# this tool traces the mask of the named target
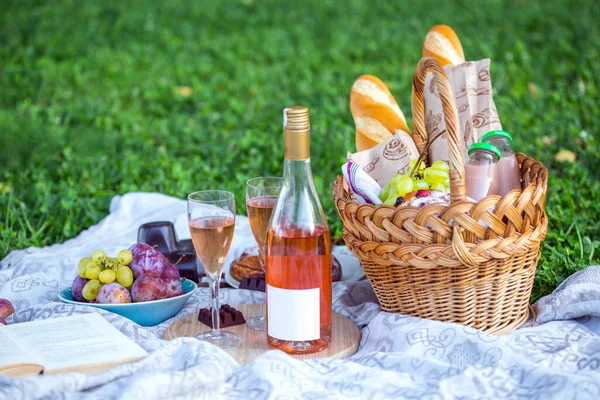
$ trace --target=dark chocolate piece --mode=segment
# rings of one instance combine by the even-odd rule
[[[266,284],[265,279],[244,278],[240,283],[239,288],[240,289],[245,289],[263,292],[267,291],[266,290]]]
[[[226,304],[222,304],[219,311],[220,327],[222,328],[234,326],[244,324],[246,322],[242,313],[242,312]],[[212,328],[212,313],[210,308],[203,308],[199,310],[198,321]]]
[[[173,224],[167,221],[161,221],[157,222],[152,222],[141,225],[138,231],[138,242],[150,245],[163,254],[175,251],[177,250],[177,239]]]

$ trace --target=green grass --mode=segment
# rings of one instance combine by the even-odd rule
[[[354,149],[354,129],[349,107],[349,90],[355,78],[364,73],[375,74],[388,83],[405,114],[410,115],[410,84],[428,28],[441,22],[455,27],[469,60],[491,57],[495,99],[504,127],[515,135],[515,148],[536,157],[550,169],[547,211],[550,218],[549,234],[543,246],[533,298],[547,293],[570,274],[600,260],[600,159],[598,152],[600,117],[600,56],[599,5],[595,1],[534,2],[525,0],[476,2],[326,1],[279,2],[254,0],[186,2],[122,1],[4,1],[0,5],[0,259],[13,249],[48,245],[69,239],[105,216],[112,196],[132,191],[156,191],[183,198],[189,191],[218,187],[234,191],[243,214],[244,181],[253,176],[280,174],[283,156],[281,109],[290,104],[310,105],[312,112],[312,161],[316,185],[334,234],[341,234],[341,224],[334,208],[330,188],[347,151]],[[575,164],[554,162],[554,154],[564,147],[578,154]],[[180,86],[190,87],[191,96],[177,94]]]

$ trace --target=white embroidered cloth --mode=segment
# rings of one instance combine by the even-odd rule
[[[151,354],[145,360],[117,367],[100,375],[66,374],[12,378],[0,375],[0,399],[75,399],[88,398],[159,399],[163,398],[238,399],[389,399],[600,399],[600,267],[590,267],[566,280],[555,292],[537,303],[538,320],[535,327],[522,329],[501,337],[491,336],[463,326],[382,312],[368,281],[334,283],[334,310],[353,320],[360,327],[362,336],[359,352],[345,360],[322,359],[304,362],[296,360],[280,351],[267,352],[255,361],[242,367],[220,349],[193,339],[180,339],[169,342],[159,339],[174,319],[196,312],[199,307],[208,305],[208,290],[199,290],[176,317],[154,327],[141,327],[118,315],[88,307],[64,304],[57,300],[57,292],[70,284],[79,258],[98,248],[113,252],[135,241],[138,227],[141,223],[160,220],[174,220],[179,237],[186,238],[185,201],[158,194],[132,193],[113,199],[108,216],[97,225],[83,232],[76,238],[59,245],[14,251],[0,262],[0,296],[11,300],[18,311],[7,320],[12,323],[92,312],[99,312],[120,331],[137,342]],[[221,301],[233,304],[264,302],[264,294],[243,290],[221,290]],[[246,218],[238,217],[233,247],[238,249],[253,244]]]

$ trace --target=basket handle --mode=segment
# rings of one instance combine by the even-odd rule
[[[449,152],[450,178],[450,188],[451,202],[465,200],[466,194],[465,176],[461,145],[459,138],[457,111],[446,73],[439,61],[432,57],[427,56],[420,59],[413,78],[412,93],[413,138],[420,153],[425,150],[428,140],[428,135],[425,126],[424,92],[427,74],[431,71],[440,96],[447,133]]]

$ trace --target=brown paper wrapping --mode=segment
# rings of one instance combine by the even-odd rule
[[[464,162],[466,160],[468,147],[472,144],[479,141],[484,134],[494,129],[502,129],[497,110],[492,97],[492,88],[490,72],[490,59],[484,59],[479,61],[467,62],[454,66],[448,65],[444,68],[450,84],[457,109],[460,137]],[[425,125],[429,137],[445,129],[445,124],[442,111],[442,105],[432,74],[428,74],[426,81],[426,88],[424,93],[425,115]],[[439,160],[449,161],[448,153],[447,134],[443,134],[439,139],[432,143],[429,153],[430,163]]]
[[[411,136],[402,130],[397,130],[394,136],[372,148],[358,153],[348,153],[347,158],[349,161],[353,161],[360,165],[364,171],[368,173],[382,187],[389,183],[393,175],[400,173],[402,174],[408,171],[410,159],[419,157],[419,153]]]

